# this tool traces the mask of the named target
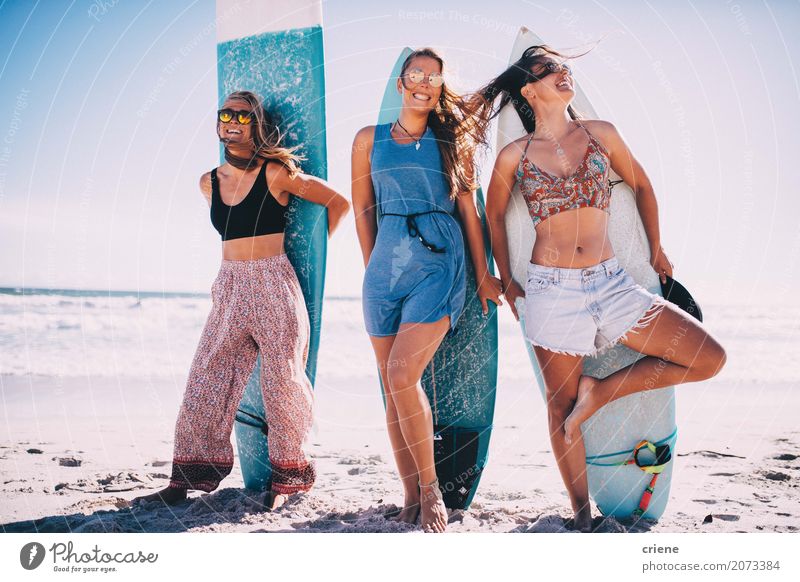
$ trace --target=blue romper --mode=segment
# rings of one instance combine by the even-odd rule
[[[464,239],[456,214],[456,202],[450,198],[448,183],[443,173],[440,154],[435,136],[430,128],[426,129],[419,143],[399,144],[390,136],[391,124],[376,125],[371,160],[371,174],[378,212],[378,228],[376,240],[365,274],[362,290],[364,318],[368,334],[375,336],[396,335],[402,323],[432,323],[449,314],[451,330],[455,325],[464,307],[466,291]]]

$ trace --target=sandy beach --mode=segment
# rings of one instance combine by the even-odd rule
[[[86,346],[61,373],[32,374],[36,366],[1,375],[3,431],[0,447],[0,527],[9,532],[403,532],[416,530],[384,519],[402,500],[386,432],[369,343],[362,330],[358,301],[331,301],[326,304],[316,395],[316,421],[310,451],[317,464],[318,480],[313,492],[293,498],[277,512],[265,511],[262,494],[243,489],[239,465],[212,494],[190,493],[190,499],[174,508],[151,505],[127,508],[129,499],[165,486],[170,471],[174,422],[182,393],[189,357],[203,321],[202,310],[208,298],[201,298],[181,341],[170,343],[175,366],[136,378],[129,373],[81,375],[80,353],[89,358]],[[790,321],[774,321],[750,308],[705,305],[708,322],[729,350],[729,366],[712,381],[677,388],[678,439],[670,500],[662,520],[633,524],[597,517],[595,525],[598,532],[792,532],[800,528],[800,429],[794,413],[800,408],[800,397],[786,361],[797,342],[799,311],[792,312]],[[550,450],[544,404],[536,386],[515,321],[503,310],[500,319],[500,377],[489,461],[471,509],[451,515],[449,532],[567,532],[568,502]],[[157,343],[159,325],[170,326],[170,320],[145,306],[135,317],[159,322],[146,328],[146,340]],[[117,339],[107,361],[150,357]],[[5,352],[2,370],[24,355]],[[79,326],[87,327],[87,315],[80,315]]]

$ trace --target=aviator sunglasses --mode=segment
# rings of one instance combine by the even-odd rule
[[[402,75],[414,84],[420,84],[425,78],[425,73],[421,69],[415,68]],[[437,72],[433,72],[428,75],[428,82],[430,86],[437,88],[442,86],[444,82],[442,74]]]
[[[217,112],[219,122],[228,123],[235,118],[240,125],[249,125],[253,120],[254,116],[252,111],[226,109],[222,109]]]

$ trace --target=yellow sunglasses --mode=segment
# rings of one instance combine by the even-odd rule
[[[248,125],[253,121],[254,117],[253,112],[244,110],[220,109],[217,113],[219,122],[228,123],[235,119],[236,119],[239,124],[244,125]]]

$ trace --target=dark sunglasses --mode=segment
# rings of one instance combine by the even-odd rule
[[[543,66],[543,70],[537,73],[530,72],[526,83],[534,82],[542,79],[550,74],[565,72],[572,77],[572,70],[570,66],[564,63],[557,63],[553,61],[549,61],[544,63],[537,63]]]
[[[248,125],[254,120],[254,115],[252,111],[226,109],[222,109],[217,112],[219,122],[228,123],[235,119],[236,119],[239,124],[244,125]]]
[[[438,247],[426,240],[420,231],[414,219],[417,215],[407,215],[407,228],[410,236],[418,239],[422,244],[426,248],[432,252],[438,254],[445,253],[446,249],[442,247]]]

